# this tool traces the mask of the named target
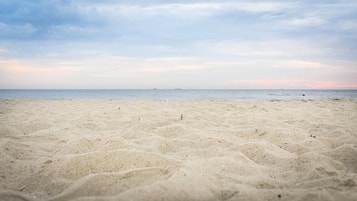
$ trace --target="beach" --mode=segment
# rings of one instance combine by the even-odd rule
[[[121,200],[262,200],[355,200],[357,196],[357,100],[280,101],[220,101],[200,100],[178,101],[120,100],[66,100],[2,99],[0,103],[0,200],[48,200],[52,201]]]

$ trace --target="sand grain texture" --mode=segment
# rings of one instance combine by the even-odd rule
[[[0,100],[0,200],[24,201],[29,200],[70,200],[74,201],[95,200],[302,200],[355,200],[357,196],[357,101],[353,100],[297,102],[293,101],[287,102],[191,101],[170,102],[156,101],[72,100]]]

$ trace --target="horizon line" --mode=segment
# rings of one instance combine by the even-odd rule
[[[0,88],[0,90],[178,90],[176,91],[183,90],[357,90],[357,88]]]

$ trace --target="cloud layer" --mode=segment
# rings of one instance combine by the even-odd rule
[[[70,0],[32,1],[12,0],[14,1],[0,1],[0,88],[176,88],[327,88],[356,88],[357,80],[357,63],[355,55],[357,47],[357,2],[350,0],[314,2],[308,1],[213,1],[132,1],[110,0],[98,1]]]

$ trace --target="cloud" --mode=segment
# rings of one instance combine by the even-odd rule
[[[357,89],[357,82],[353,83],[349,83],[339,82],[339,83],[332,81],[311,81],[304,85],[308,88],[315,89]]]
[[[357,29],[357,22],[355,21],[347,20],[343,20],[345,21],[340,22],[340,24],[339,24],[341,29],[345,30],[349,30],[356,31]]]
[[[12,37],[13,35],[20,36],[25,36],[30,35],[36,32],[37,30],[34,26],[28,23],[23,24],[19,25],[8,24],[1,22],[0,23],[0,37]]]
[[[326,70],[332,68],[330,65],[327,65],[320,62],[311,61],[299,60],[285,60],[287,61],[281,60],[283,61],[277,61],[275,65],[274,66],[283,68],[287,69],[285,68],[305,69],[317,69]]]
[[[68,73],[81,71],[88,74],[100,72],[107,72],[110,74],[119,74],[123,72],[135,74],[142,73],[155,73],[179,71],[188,71],[201,69],[204,67],[199,63],[203,60],[198,58],[170,57],[141,58],[116,56],[98,55],[96,57],[92,58],[73,59],[64,61],[58,60],[38,60],[0,59],[0,70],[13,73],[53,73],[64,72]]]
[[[309,17],[296,18],[290,19],[292,20],[287,21],[288,24],[296,26],[317,26],[322,25],[327,23],[328,22],[320,17],[316,16],[307,16]]]
[[[238,11],[253,12],[253,13],[278,11],[284,9],[289,8],[294,5],[290,3],[272,2],[199,2],[197,3],[163,3],[154,5],[126,4],[118,4],[114,5],[112,4],[100,3],[79,5],[77,9],[83,13],[96,13],[104,15],[115,15],[130,16],[135,17],[138,15],[169,15],[188,16],[186,15],[195,16],[205,16],[213,14],[217,12]]]
[[[326,3],[317,3],[273,1],[268,2],[260,1],[172,1],[137,1],[133,2],[112,0],[100,1],[76,1],[72,0],[64,1],[23,1],[15,0],[11,3],[1,2],[0,6],[4,7],[2,23],[8,27],[1,37],[22,40],[37,40],[41,39],[63,41],[101,41],[113,43],[131,42],[156,44],[174,45],[194,41],[211,39],[216,40],[251,40],[264,38],[285,37],[291,34],[289,27],[300,27],[302,32],[310,32],[306,29],[319,25],[329,25],[331,19],[346,15],[344,13],[335,11],[335,6],[341,10],[351,11],[343,3],[330,5]],[[24,29],[23,34],[11,34],[20,29]],[[305,33],[297,33],[299,38],[309,36]],[[343,27],[350,27],[346,23]],[[269,18],[265,16],[275,16]]]
[[[168,67],[144,67],[138,70],[139,72],[148,73],[156,73],[177,71],[198,70],[203,68],[204,67],[193,65],[184,65],[182,66],[178,65],[180,66]]]
[[[134,75],[152,73],[150,74],[165,73],[172,73],[176,71],[190,71],[202,69],[205,67],[201,63],[203,59],[190,57],[191,58],[179,57],[163,57],[145,58],[123,57],[117,57],[113,56],[106,58],[105,69],[100,71],[105,71],[106,68],[109,74],[120,74],[123,72]],[[81,65],[86,66],[91,65],[94,67],[98,65],[95,63],[101,63],[102,66],[104,57],[84,61]]]
[[[253,83],[258,84],[256,83],[263,84],[278,84],[295,83],[299,83],[304,82],[304,80],[286,79],[256,79],[252,80],[231,80],[229,81],[235,84],[244,83]]]
[[[237,41],[233,40],[217,41],[202,41],[194,43],[193,47],[196,51],[200,51],[210,55],[215,56],[219,55],[227,57],[235,57],[258,60],[269,59],[274,59],[278,58],[282,60],[284,59],[303,60],[308,58],[312,58],[316,59],[330,55],[336,55],[336,52],[330,48],[326,48],[325,46],[330,46],[331,41],[325,42],[327,41],[315,41],[304,39],[272,39],[266,40],[259,39],[251,41]]]
[[[15,73],[17,74],[22,73],[39,73],[37,74],[47,73],[69,72],[77,71],[80,69],[78,68],[72,68],[54,65],[48,66],[48,62],[46,68],[45,66],[38,63],[32,64],[30,64],[34,62],[27,62],[22,60],[14,59],[0,59],[0,70],[4,72]]]
[[[73,78],[74,74],[76,78],[73,80],[81,80],[78,73],[83,69],[64,66],[56,66],[50,62],[40,61],[28,61],[16,59],[0,59],[0,88],[18,88],[22,89],[31,88],[62,88],[66,86],[72,84],[76,83],[68,81]]]
[[[297,88],[301,87],[304,80],[290,79],[243,79],[239,80],[229,80],[228,82],[229,84],[237,87],[238,88]]]
[[[278,0],[268,1],[220,1],[216,0],[204,1],[174,0],[170,1],[156,0],[151,1],[143,0],[134,1],[116,0],[50,0],[28,1],[14,0],[12,1],[0,1],[0,53],[2,78],[11,76],[12,83],[20,83],[25,79],[29,83],[42,74],[54,79],[56,74],[67,76],[73,79],[70,83],[77,87],[81,84],[94,87],[98,84],[102,86],[124,86],[128,88],[142,86],[170,83],[176,86],[183,82],[192,88],[205,85],[213,87],[228,80],[244,80],[239,82],[240,86],[250,87],[287,85],[304,87],[306,83],[317,84],[313,80],[336,83],[342,86],[352,84],[356,76],[356,60],[355,53],[357,48],[356,37],[356,1],[284,1]],[[115,84],[120,77],[120,84]]]
[[[284,89],[288,88],[299,89],[356,89],[357,87],[357,83],[348,83],[344,82],[326,81],[306,80],[292,79],[255,79],[251,80],[231,80],[227,82],[229,83],[239,88],[239,87],[248,88],[275,88],[279,89],[280,88]]]
[[[45,1],[47,0],[29,1],[14,0],[10,1],[0,1],[0,14],[1,18],[0,23],[0,29],[2,33],[0,33],[0,39],[7,39],[34,40],[46,38],[50,35],[49,29],[53,26],[70,25],[73,27],[82,27],[87,25],[85,19],[77,13],[68,1]]]
[[[0,55],[3,54],[9,53],[7,52],[9,51],[5,49],[1,49],[0,47]]]
[[[96,37],[101,34],[101,31],[97,29],[90,27],[84,27],[75,25],[67,24],[63,24],[61,25],[53,25],[49,26],[47,31],[48,37],[52,39],[52,40],[57,39],[66,39],[71,41],[76,40],[82,40],[91,39]]]

